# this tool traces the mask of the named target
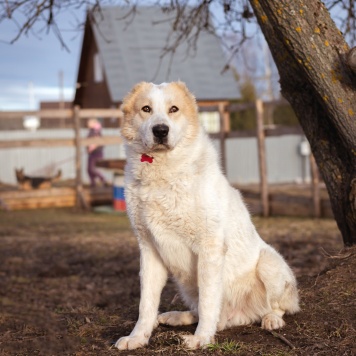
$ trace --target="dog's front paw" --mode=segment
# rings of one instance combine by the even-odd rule
[[[284,327],[285,323],[283,319],[279,316],[273,313],[269,313],[262,318],[262,322],[261,325],[263,329],[270,330],[279,329],[283,327]]]
[[[146,346],[148,342],[149,339],[143,336],[125,336],[127,337],[122,337],[115,343],[115,347],[119,349],[120,350],[131,350]]]
[[[182,336],[184,343],[185,346],[190,349],[197,349],[201,347],[203,347],[211,343],[214,343],[214,337],[209,337],[194,335],[182,335]]]

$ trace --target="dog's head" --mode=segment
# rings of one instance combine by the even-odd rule
[[[19,169],[15,169],[15,171],[16,177],[18,182],[23,182],[25,178],[24,172],[23,168]]]
[[[127,141],[140,145],[143,152],[149,152],[161,150],[170,150],[175,148],[182,139],[191,139],[196,136],[199,128],[198,112],[195,98],[189,91],[184,83],[180,82],[164,83],[159,85],[143,82],[136,85],[123,101],[124,123],[121,131],[122,135]]]

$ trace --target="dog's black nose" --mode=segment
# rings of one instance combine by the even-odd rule
[[[163,124],[158,124],[152,127],[152,129],[153,135],[157,138],[161,139],[165,138],[168,134],[169,130],[169,128],[167,125]]]

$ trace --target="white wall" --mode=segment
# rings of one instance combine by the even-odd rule
[[[267,172],[269,183],[283,183],[300,182],[304,180],[310,180],[310,173],[308,161],[299,154],[299,144],[303,140],[303,136],[297,135],[286,135],[277,137],[266,137],[266,144]],[[240,184],[259,183],[258,157],[257,152],[257,138],[249,137],[251,138],[231,138],[226,140],[226,148],[227,174],[228,180],[232,183]],[[214,144],[219,150],[219,141],[215,140]]]
[[[54,148],[28,148],[0,149],[0,181],[4,183],[16,184],[15,168],[24,168],[26,175],[51,175],[61,168],[63,180],[75,178],[75,152],[74,147],[56,147]],[[299,182],[306,178],[310,180],[309,162],[299,154],[299,145],[304,137],[299,135],[286,135],[284,136],[266,138],[266,147],[268,182],[273,183]],[[226,140],[227,168],[227,176],[230,182],[239,184],[258,183],[259,179],[257,155],[257,143],[256,138],[232,138]],[[57,130],[40,130],[35,132],[23,131],[0,131],[0,140],[5,140],[39,138],[74,138],[73,129]],[[122,144],[104,147],[104,158],[125,158]],[[84,147],[82,151],[83,167],[82,175],[85,183],[89,182],[86,167],[87,154]],[[103,135],[119,135],[119,129],[103,129]],[[103,169],[102,171],[108,180],[112,180],[112,172]],[[219,150],[219,140],[214,140],[215,147]],[[87,134],[87,130],[83,129],[81,133],[84,138]]]
[[[58,169],[62,169],[62,179],[75,179],[75,151],[74,147],[35,148],[26,148],[0,149],[0,181],[3,183],[16,184],[15,168],[24,168],[25,174],[30,175],[51,175],[56,173]],[[27,131],[0,131],[0,140],[28,139],[51,138],[74,138],[74,131],[70,129],[42,130],[33,132]],[[124,158],[124,150],[122,145],[113,145],[104,147],[104,158]],[[82,173],[84,182],[89,182],[89,178],[87,172],[87,154],[85,148],[82,148],[82,155],[83,164]],[[119,135],[119,129],[103,129],[103,135]],[[108,180],[112,181],[112,172],[103,169],[102,171]],[[82,129],[81,136],[86,137],[87,133],[87,129]]]

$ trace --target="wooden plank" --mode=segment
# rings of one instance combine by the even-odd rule
[[[236,112],[243,111],[256,108],[255,107],[255,103],[251,102],[253,103],[239,103],[231,104],[227,106],[226,110],[231,113],[232,112]]]
[[[35,116],[41,118],[45,117],[47,119],[53,119],[64,118],[62,119],[68,118],[72,118],[73,114],[73,110],[71,109],[45,109],[47,110],[33,111],[0,111],[0,120],[4,120],[9,119],[11,120],[16,119],[22,119],[26,116]]]
[[[38,199],[39,198],[23,199],[12,199],[6,200],[6,204],[10,207],[37,206],[61,206],[71,204],[71,206],[74,206],[75,202],[75,195],[73,194],[70,196],[63,196],[54,198],[52,197],[46,197]]]
[[[219,103],[214,102],[212,105],[206,104],[199,104],[198,109],[199,107],[199,112],[215,112],[219,111],[219,105],[225,105],[225,110],[230,113],[235,112],[244,111],[250,109],[254,109],[256,104],[252,103],[245,103],[225,104],[225,102]]]
[[[76,192],[74,187],[62,187],[58,188],[54,188],[39,190],[30,190],[26,191],[22,190],[4,191],[0,191],[0,199],[4,206],[10,210],[29,209],[57,207],[74,207],[76,203]],[[112,191],[111,187],[101,187],[94,190],[83,188],[83,195],[87,202],[93,205],[100,203],[109,203],[112,199]]]
[[[50,189],[21,191],[23,190],[3,191],[0,192],[0,200],[5,206],[11,210],[57,207],[75,207],[75,189],[72,187],[53,187]],[[270,216],[296,216],[309,217],[313,216],[313,207],[311,203],[311,197],[310,190],[306,189],[302,190],[305,195],[299,195],[289,189],[285,192],[275,192],[272,190],[269,192]],[[112,187],[99,187],[93,190],[83,188],[83,193],[87,201],[92,205],[103,203],[108,204],[112,199]],[[258,189],[256,190],[249,187],[239,187],[247,204],[250,212],[253,214],[262,214],[262,210],[261,201]],[[321,199],[321,216],[327,218],[333,218],[330,201],[327,197]]]
[[[106,204],[112,202],[113,197],[112,196],[112,189],[108,190],[108,189],[99,190],[98,192],[95,188],[95,190],[84,190],[84,194],[86,201],[88,201],[91,205],[95,205],[99,203],[104,203]]]
[[[252,103],[232,103],[232,104],[227,101],[222,101],[224,102],[220,102],[225,104],[226,108],[225,110],[230,113],[243,111],[253,109],[255,108],[255,103],[251,102]],[[212,102],[198,102],[199,110],[201,112],[207,111],[208,112],[214,111],[218,111],[219,103],[219,102],[214,101]],[[289,105],[289,103],[284,99],[280,99],[282,100],[275,100],[262,103],[267,107],[284,106]]]
[[[65,207],[69,206],[73,207],[75,204],[75,193],[73,189],[71,194],[67,195],[55,196],[48,196],[36,197],[36,196],[24,198],[14,198],[4,199],[1,195],[1,200],[5,203],[6,207],[11,210],[26,209],[31,209],[47,207]]]
[[[286,216],[307,217],[311,217],[313,213],[311,204],[310,203],[311,201],[309,197],[299,196],[300,197],[292,196],[294,197],[283,195],[275,195],[271,194],[270,199],[270,203],[269,207],[270,211],[270,215],[275,216]]]
[[[111,108],[113,109],[81,109],[79,113],[79,117],[82,118],[80,119],[93,117],[98,118],[112,118],[110,117],[117,118],[123,118],[123,112],[119,109],[115,108],[117,109]]]
[[[81,145],[84,146],[88,146],[92,144],[105,146],[110,145],[115,145],[123,143],[123,139],[119,136],[112,136],[107,135],[107,136],[85,138],[81,138]]]
[[[255,104],[256,108],[257,132],[258,154],[259,171],[260,179],[260,185],[261,197],[263,214],[264,218],[269,216],[269,208],[268,191],[267,172],[266,161],[265,142],[265,138],[263,122],[263,102],[258,99]]]
[[[215,106],[199,106],[198,109],[199,112],[218,112],[219,108],[218,105],[213,105]]]
[[[98,167],[109,169],[125,170],[124,169],[124,168],[126,164],[126,160],[122,159],[123,160],[117,159],[104,159],[97,162],[96,165]]]
[[[273,128],[265,128],[265,136],[268,137],[274,137],[288,135],[302,135],[303,133],[303,131],[301,127],[299,126],[276,126]]]
[[[72,119],[74,109],[44,109],[45,110],[9,111],[0,111],[0,120],[5,120],[22,119],[26,116],[36,116],[40,118],[53,119]],[[253,103],[239,103],[229,104],[229,101],[225,101],[218,100],[216,101],[198,101],[199,111],[218,111],[219,104],[226,105],[226,112],[236,112],[254,108],[255,104]],[[108,118],[114,117],[115,118],[123,118],[123,112],[118,108],[98,109],[92,108],[94,109],[80,109],[79,116],[82,119],[93,117]],[[290,105],[284,100],[274,100],[276,101],[266,102],[265,105],[269,106],[286,105]]]
[[[228,106],[229,102],[228,100],[199,100],[197,103],[199,107],[201,106],[203,107],[216,106],[216,107],[221,103]]]
[[[4,120],[9,119],[9,120],[18,119],[22,119],[26,116],[35,116],[40,118],[53,119],[72,119],[74,110],[72,109],[43,109],[45,110],[25,111],[0,111],[0,120]],[[110,108],[108,109],[79,109],[79,118],[81,119],[93,117],[108,118],[114,117],[115,118],[123,118],[123,113],[120,109],[116,108]]]
[[[274,128],[265,128],[265,137],[274,137],[286,135],[299,135],[303,134],[303,132],[300,126],[277,126]],[[226,133],[226,139],[235,138],[241,138],[256,137],[256,130],[244,130],[240,131],[231,131]],[[213,133],[215,134],[210,134],[210,137],[214,139],[218,139],[220,134],[218,133]]]
[[[0,149],[22,147],[54,147],[75,146],[75,138],[70,139],[33,139],[11,140],[6,140],[0,141]],[[92,144],[100,145],[104,146],[120,144],[123,142],[122,138],[119,136],[106,135],[108,136],[85,138],[81,138],[82,146],[88,146]]]
[[[35,139],[9,140],[0,141],[0,149],[5,148],[28,147],[55,147],[74,146],[75,142],[74,138],[72,139]],[[82,145],[87,146],[93,143],[105,146],[110,145],[121,144],[123,141],[120,136],[108,136],[89,138],[82,138]],[[265,137],[272,137],[286,135],[302,134],[302,130],[299,126],[295,127],[289,127],[277,127],[274,129],[265,129]],[[225,133],[225,139],[236,138],[256,137],[256,130],[245,130],[243,131],[234,131]],[[209,134],[212,139],[220,139],[220,132],[215,134]]]
[[[23,139],[21,140],[4,140],[0,141],[0,149],[22,147],[57,147],[70,146],[74,146],[74,139]]]
[[[5,200],[16,199],[29,199],[33,198],[38,199],[49,197],[54,199],[64,195],[75,195],[75,189],[70,187],[63,187],[59,188],[53,187],[49,189],[20,190],[20,189],[16,190],[12,190],[4,191],[0,192],[0,198]]]

